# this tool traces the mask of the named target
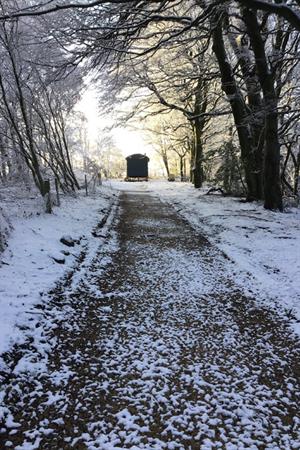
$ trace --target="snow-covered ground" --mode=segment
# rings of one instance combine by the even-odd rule
[[[34,325],[32,307],[43,301],[43,297],[56,281],[73,268],[81,252],[88,252],[95,244],[95,238],[91,233],[92,229],[96,226],[107,213],[117,193],[107,184],[98,188],[96,194],[86,197],[83,193],[75,198],[62,198],[62,206],[54,208],[53,214],[44,214],[42,202],[34,194],[22,193],[17,189],[9,192],[1,191],[1,229],[7,237],[7,247],[0,257],[0,354],[8,350],[16,343],[22,343],[28,330]],[[63,236],[74,240],[74,246],[66,246],[60,240]]]
[[[300,334],[300,210],[295,208],[279,213],[265,210],[260,203],[242,203],[239,199],[226,197],[219,195],[205,195],[207,189],[197,190],[189,183],[154,181],[146,183],[113,183],[114,187],[121,189],[144,189],[150,191],[160,196],[161,200],[169,203],[195,227],[201,231],[233,261],[238,269],[235,278],[237,282],[245,288],[258,293],[262,298],[273,305],[274,300],[280,306],[289,310],[294,329]]]
[[[300,210],[292,209],[282,214],[264,210],[261,205],[254,203],[242,203],[237,199],[213,195],[204,195],[205,191],[196,190],[188,183],[153,182],[146,183],[136,183],[112,182],[113,192],[110,183],[99,189],[96,196],[62,199],[62,207],[54,209],[53,215],[44,214],[42,205],[32,193],[32,198],[28,198],[28,193],[21,194],[18,190],[7,195],[1,191],[1,229],[4,235],[9,235],[7,248],[0,256],[0,354],[8,350],[14,343],[23,342],[27,327],[33,326],[32,317],[32,307],[43,300],[43,296],[59,278],[74,266],[80,253],[93,247],[94,238],[90,232],[105,214],[118,190],[128,190],[143,189],[151,192],[170,204],[195,227],[201,231],[234,262],[233,269],[236,273],[236,281],[246,289],[258,292],[261,298],[271,303],[275,302],[289,310],[294,329],[300,333],[300,231]],[[60,237],[68,235],[79,242],[69,248],[60,242]],[[58,264],[55,259],[65,259],[64,264]],[[71,253],[66,256],[62,252]]]
[[[150,450],[221,449],[234,450],[292,450],[299,448],[299,419],[297,415],[298,395],[296,357],[296,339],[278,316],[259,306],[252,295],[245,296],[232,280],[232,268],[238,273],[236,265],[224,257],[216,246],[211,245],[177,215],[170,205],[161,203],[152,185],[123,184],[126,190],[144,189],[150,192],[127,192],[118,205],[116,215],[110,214],[106,227],[110,232],[97,231],[98,239],[90,242],[96,250],[90,251],[69,282],[58,284],[54,292],[45,298],[44,309],[34,308],[31,314],[35,314],[35,328],[28,330],[26,345],[5,359],[7,370],[0,371],[0,448],[23,450],[35,449],[84,448],[88,450]]]

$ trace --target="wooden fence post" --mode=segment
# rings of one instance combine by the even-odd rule
[[[59,179],[55,178],[55,184],[56,194],[57,202],[57,206],[60,206],[60,202],[59,189],[59,185],[58,180]]]
[[[44,183],[45,197],[44,195],[45,201],[46,214],[47,213],[52,213],[51,195],[50,192],[50,180],[45,180]]]
[[[87,180],[87,176],[85,173],[85,188],[86,196],[88,196],[88,187]]]

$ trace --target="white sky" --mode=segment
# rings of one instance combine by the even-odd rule
[[[101,135],[103,129],[110,124],[109,118],[105,119],[98,114],[96,89],[89,88],[84,94],[76,109],[84,113],[88,121],[88,131],[89,139],[91,144],[96,141],[98,136]],[[133,153],[148,153],[154,150],[144,142],[141,132],[131,130],[124,128],[119,128],[112,132],[116,145],[122,152],[126,156]]]
[[[116,146],[121,150],[125,157],[131,154],[138,153],[146,153],[150,160],[150,164],[149,169],[156,172],[160,173],[161,169],[161,165],[157,163],[157,158],[153,158],[155,152],[151,145],[144,142],[142,132],[132,130],[124,128],[118,128],[111,133],[114,139]],[[97,94],[94,88],[91,87],[86,90],[77,106],[76,110],[80,111],[86,115],[89,140],[91,146],[97,141],[97,137],[101,135],[104,128],[110,124],[109,116],[108,118],[101,117],[98,112],[97,101]]]
[[[101,128],[105,126],[104,120],[103,123],[98,116],[97,103],[96,92],[91,88],[86,90],[82,97],[81,101],[77,105],[76,110],[82,112],[86,117],[88,121],[88,129],[89,139],[91,143],[96,141],[98,135]]]

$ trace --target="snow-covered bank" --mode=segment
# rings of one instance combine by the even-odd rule
[[[97,194],[87,197],[83,194],[76,198],[62,199],[61,207],[55,208],[52,215],[42,213],[35,200],[25,205],[21,202],[9,210],[9,218],[13,228],[8,239],[8,247],[0,256],[0,353],[7,351],[13,344],[22,342],[32,314],[31,308],[43,299],[43,294],[47,292],[61,276],[75,265],[79,255],[83,250],[88,251],[95,243],[95,239],[91,233],[92,230],[105,216],[117,193],[107,184],[97,190]],[[71,236],[75,241],[73,246],[66,246],[59,240],[64,236]],[[61,260],[61,264],[54,261]]]
[[[132,183],[133,186],[123,183],[114,184],[119,188],[144,189],[152,191],[159,195],[162,200],[172,204],[178,212],[188,220],[192,225],[200,230],[230,258],[242,272],[235,274],[236,281],[245,287],[260,292],[263,298],[270,301],[274,299],[285,308],[292,310],[290,316],[295,315],[300,320],[300,210],[294,208],[282,214],[264,210],[262,206],[256,203],[243,203],[238,199],[223,197],[219,195],[204,195],[207,189],[201,190],[194,189],[191,184],[177,182],[173,183],[154,181],[147,183]],[[295,322],[294,326],[300,334],[300,323]],[[245,272],[251,276],[243,277]]]

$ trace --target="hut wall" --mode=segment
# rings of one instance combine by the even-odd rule
[[[131,158],[132,159],[127,159],[127,177],[148,177],[148,160],[145,158],[141,159],[141,158],[137,159]]]

